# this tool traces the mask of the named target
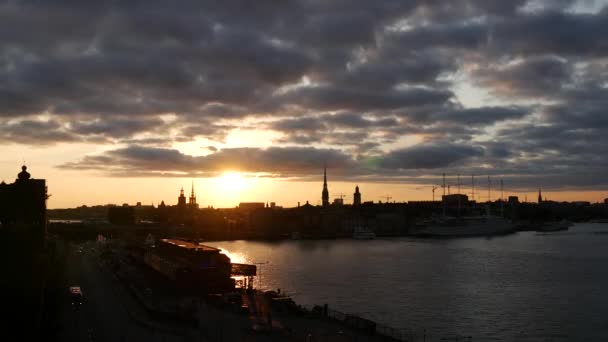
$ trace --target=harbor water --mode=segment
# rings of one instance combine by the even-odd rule
[[[279,289],[290,294],[298,303],[307,306],[326,303],[333,309],[362,316],[393,327],[426,331],[427,341],[468,337],[475,341],[583,341],[608,340],[608,224],[589,224],[576,224],[568,231],[549,233],[522,232],[512,235],[489,238],[432,239],[397,238],[369,240],[302,240],[273,242],[241,241],[210,242],[206,244],[221,248],[236,262],[259,263],[256,285],[266,289]]]

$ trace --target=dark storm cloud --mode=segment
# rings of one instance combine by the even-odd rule
[[[60,142],[88,142],[131,146],[95,156],[87,156],[69,167],[105,170],[114,174],[127,173],[132,164],[140,176],[158,172],[214,172],[227,165],[242,166],[245,170],[303,175],[319,160],[335,158],[340,165],[348,165],[352,171],[345,175],[384,178],[414,177],[413,172],[434,172],[447,167],[481,172],[495,169],[519,179],[538,177],[540,170],[568,181],[575,172],[598,174],[608,169],[600,154],[608,150],[608,140],[604,137],[606,100],[608,9],[586,14],[570,10],[577,1],[553,0],[387,0],[201,1],[189,0],[169,5],[163,1],[0,1],[0,129],[0,141],[32,145]],[[195,157],[167,148],[177,142],[189,142],[202,137],[220,145],[235,128],[272,130],[281,133],[274,143],[291,146],[265,149],[219,149],[204,157]],[[471,107],[467,84],[475,86],[491,101]],[[411,136],[422,143],[406,148],[397,147]]]
[[[487,23],[465,23],[458,22],[446,24],[438,24],[425,27],[416,28],[409,30],[395,33],[390,36],[392,43],[401,45],[413,49],[423,49],[431,47],[449,48],[470,49],[480,48],[486,45],[488,41],[488,27]]]
[[[516,16],[508,20],[503,21],[494,26],[492,32],[492,48],[500,53],[531,55],[554,54],[568,56],[605,57],[608,53],[608,45],[603,38],[608,34],[608,13],[590,14],[579,14],[555,11],[542,11],[542,12],[526,15]]]
[[[190,175],[198,172],[207,174],[218,173],[227,170],[238,170],[246,172],[264,172],[277,173],[281,175],[300,175],[307,172],[319,170],[325,162],[332,167],[345,167],[353,163],[352,157],[338,150],[300,147],[270,148],[265,149],[255,148],[235,148],[223,149],[206,156],[192,156],[184,154],[175,149],[146,147],[136,145],[106,152],[100,155],[90,155],[77,162],[65,164],[60,167],[68,169],[97,170],[119,175],[128,175],[126,171],[132,171],[131,175],[136,176],[141,172],[148,174],[152,172],[162,173],[167,172],[179,172]]]
[[[472,146],[449,144],[423,144],[394,151],[389,153],[381,158],[380,167],[391,169],[431,169],[444,168],[459,162],[463,162],[470,158],[483,155],[484,151],[481,147]]]
[[[29,119],[16,122],[4,122],[0,121],[0,142],[5,143],[14,143],[38,145],[42,145],[53,144],[59,142],[70,142],[79,140],[79,137],[66,130],[59,122],[51,120],[50,121],[32,120]]]
[[[374,89],[367,89],[363,90],[359,89],[340,88],[328,86],[317,86],[313,87],[302,87],[296,90],[290,92],[280,97],[280,101],[295,104],[307,108],[326,111],[345,109],[360,110],[369,110],[376,109],[383,110],[407,107],[413,107],[441,103],[449,100],[454,95],[449,91],[436,89],[420,88],[414,88],[402,90],[391,90],[381,91]]]
[[[480,70],[473,75],[481,85],[495,93],[504,96],[524,97],[553,96],[572,80],[572,74],[573,70],[572,65],[562,58],[554,56],[540,56],[529,58],[505,67]]]
[[[73,124],[70,128],[73,133],[86,136],[89,135],[100,135],[114,137],[126,137],[142,132],[149,132],[164,126],[164,122],[157,118],[146,118],[142,119],[124,118],[115,118],[111,121],[99,120],[89,121],[91,122],[80,121]]]
[[[434,113],[431,117],[431,121],[439,121],[448,122],[454,124],[469,126],[474,125],[489,125],[494,123],[511,119],[517,119],[521,118],[529,113],[527,109],[519,107],[478,107],[480,108],[458,109]]]

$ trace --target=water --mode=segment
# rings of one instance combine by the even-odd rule
[[[236,262],[270,262],[261,267],[262,288],[281,289],[290,293],[299,304],[308,305],[328,303],[334,309],[362,316],[398,328],[426,329],[428,341],[446,337],[471,336],[473,341],[535,341],[608,340],[608,224],[578,224],[568,231],[542,234],[526,232],[501,237],[434,240],[403,238],[367,241],[343,240],[263,242],[241,241],[207,243],[224,250]]]

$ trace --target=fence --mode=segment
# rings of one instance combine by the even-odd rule
[[[335,310],[330,309],[326,306],[322,307],[317,306],[317,311],[321,311],[323,315],[332,320],[338,321],[348,327],[366,334],[380,336],[392,341],[400,341],[407,342],[422,341],[426,340],[425,332],[415,332],[411,329],[402,328],[402,329],[389,327],[355,315],[348,314]]]

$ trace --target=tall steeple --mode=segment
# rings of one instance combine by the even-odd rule
[[[196,202],[196,196],[194,190],[193,183],[192,181],[191,193],[189,199],[189,203],[188,201],[189,206],[194,208],[198,207],[197,203]]]
[[[543,200],[542,199],[541,189],[539,186],[538,195],[538,202],[539,204],[542,203]]]
[[[322,204],[324,207],[329,206],[329,194],[327,184],[327,179],[326,166],[324,166],[324,178],[322,194]]]
[[[361,193],[360,195],[358,184],[355,189],[355,193],[353,195],[353,205],[357,206],[360,205],[361,205]]]

